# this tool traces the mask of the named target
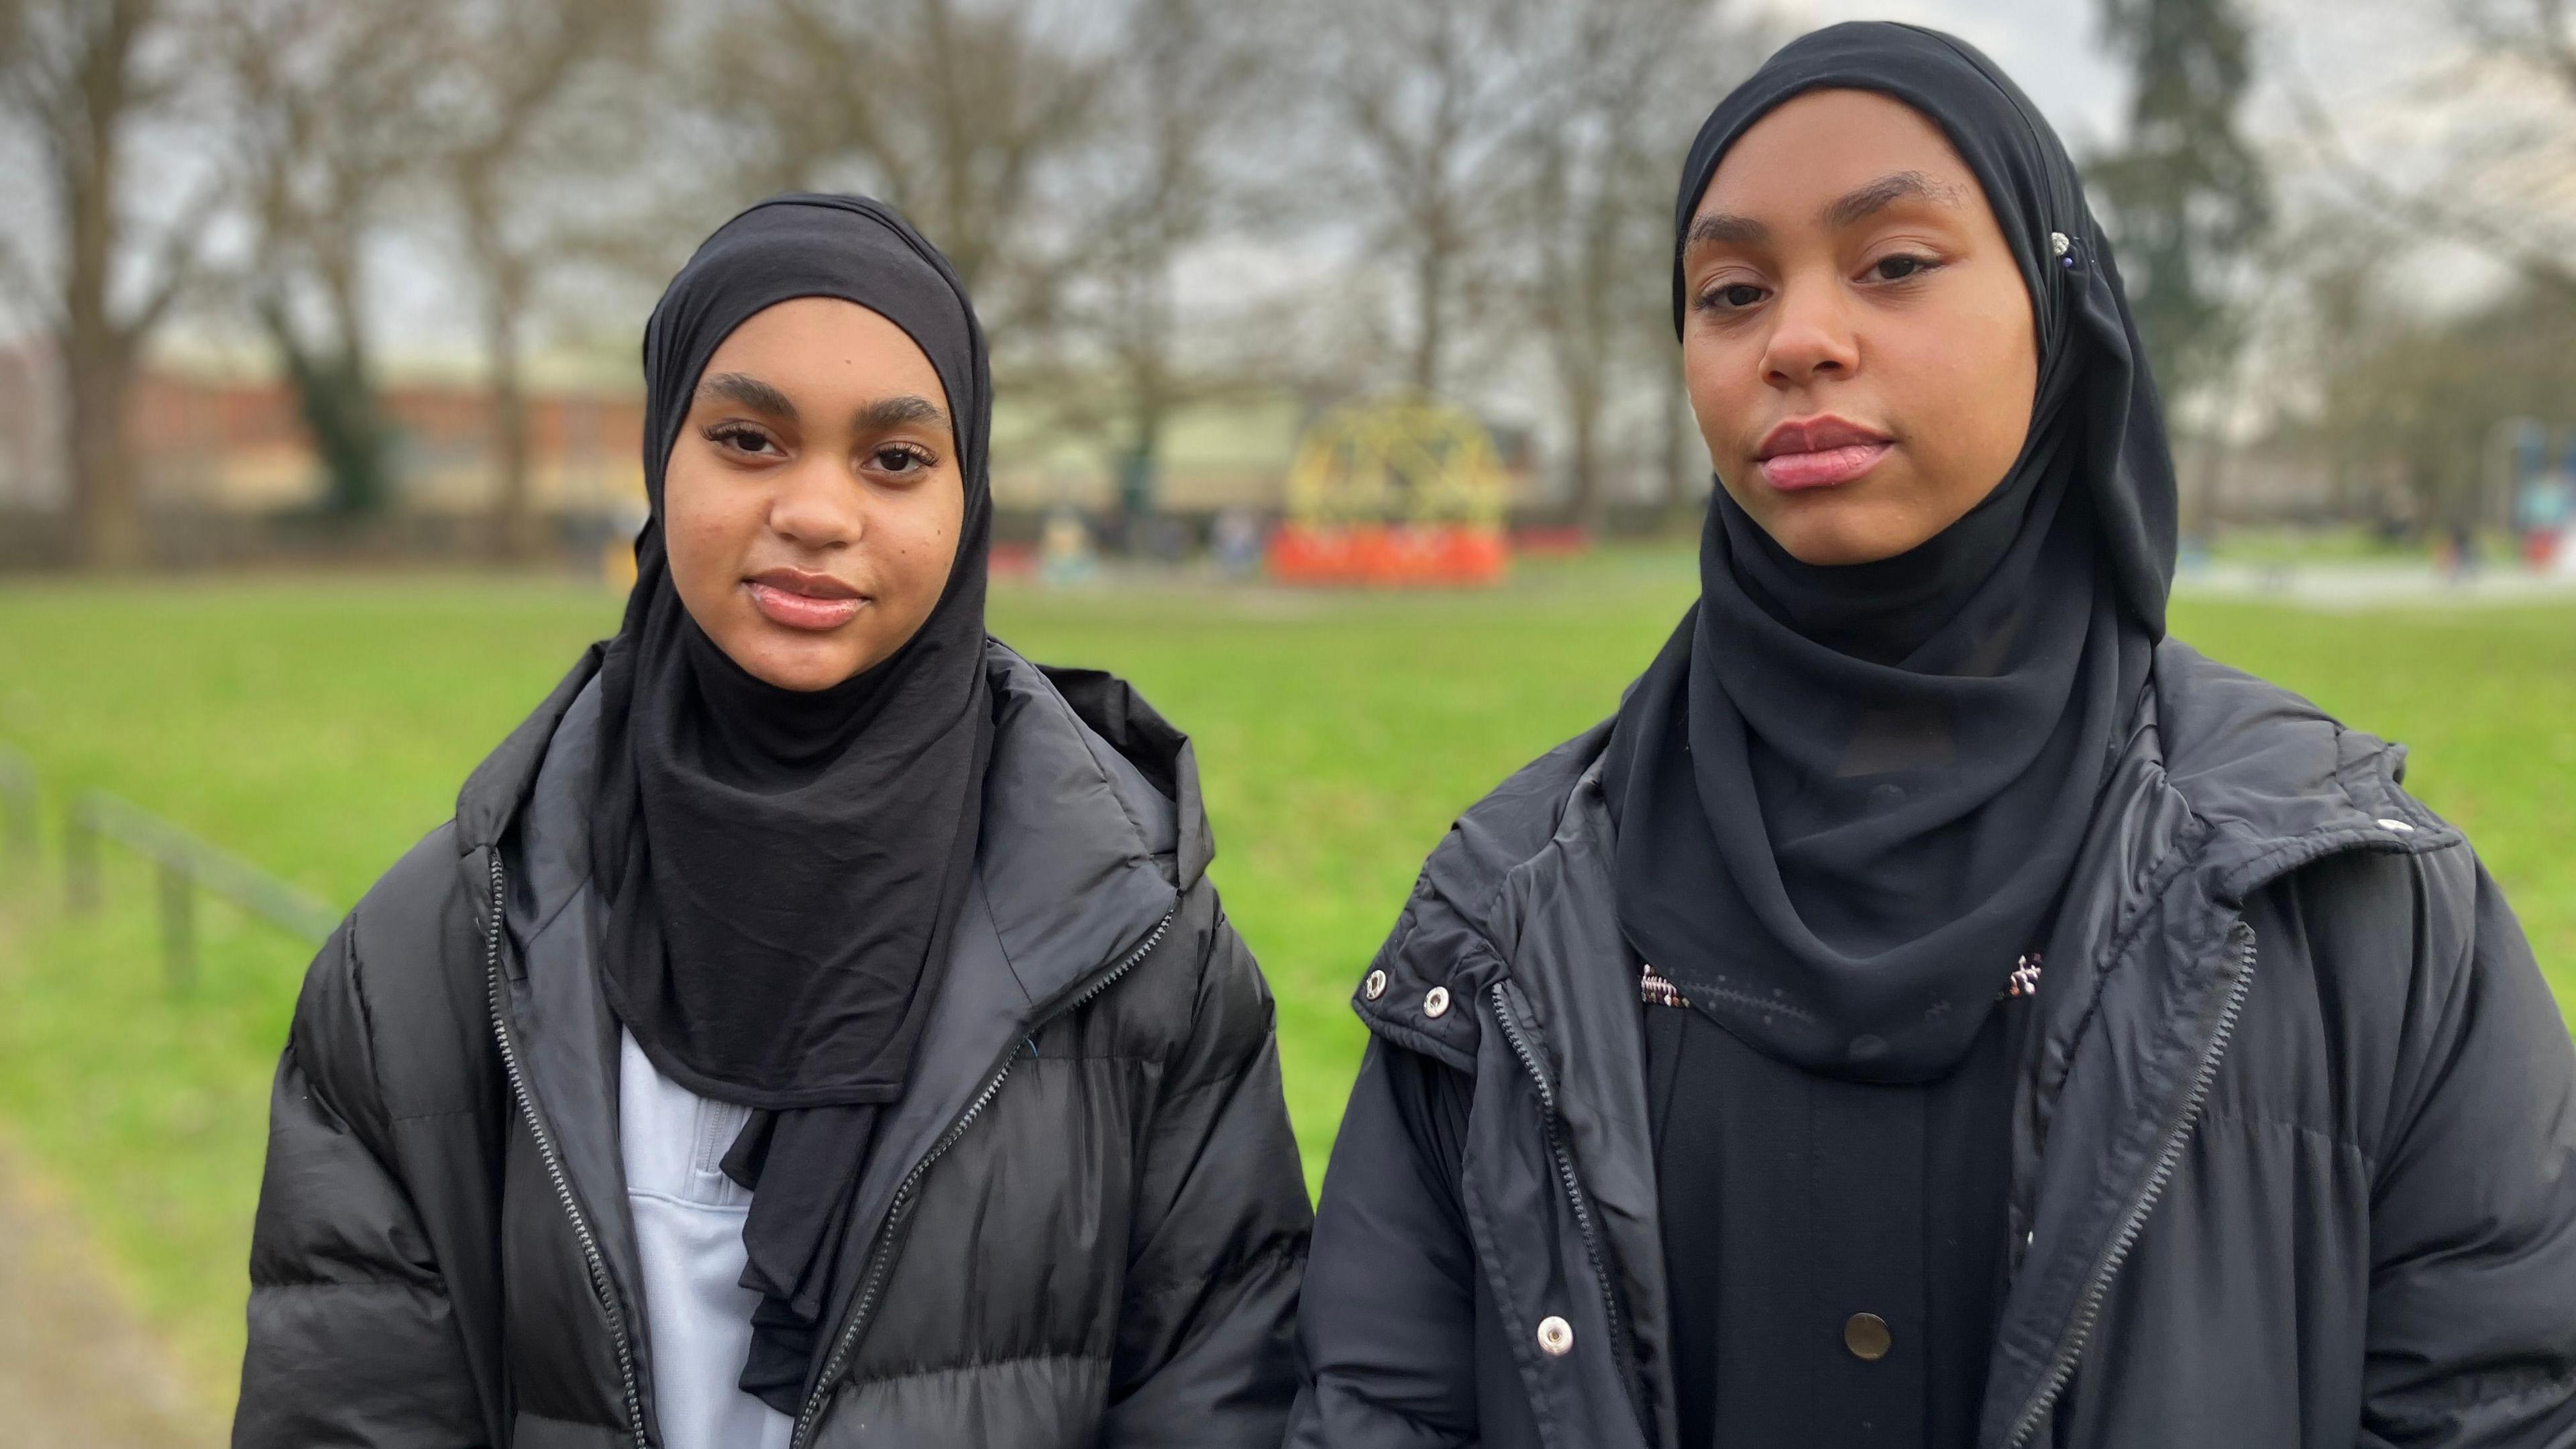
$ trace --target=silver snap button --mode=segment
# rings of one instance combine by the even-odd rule
[[[1423,1002],[1423,1010],[1426,1016],[1436,1018],[1443,1016],[1450,1007],[1451,999],[1449,991],[1444,987],[1433,987],[1427,993]]]
[[[2063,257],[2071,250],[2071,239],[2063,232],[2051,231],[2049,239],[2053,255]]]
[[[1376,969],[1369,972],[1364,983],[1364,995],[1367,1000],[1374,1001],[1380,999],[1386,991],[1388,983],[1387,973],[1382,969]]]
[[[2382,828],[2395,833],[2410,833],[2416,828],[2406,821],[2395,819],[2379,819],[2375,823]]]
[[[1552,1315],[1542,1320],[1538,1327],[1536,1337],[1538,1345],[1543,1352],[1551,1356],[1562,1356],[1570,1352],[1573,1345],[1573,1330],[1564,1318]]]

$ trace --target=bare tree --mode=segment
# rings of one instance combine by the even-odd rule
[[[182,21],[170,0],[11,0],[0,8],[0,105],[23,125],[38,153],[52,256],[41,261],[13,237],[5,256],[9,282],[41,317],[57,349],[68,400],[67,455],[80,557],[93,567],[130,567],[145,560],[148,546],[137,479],[126,432],[129,393],[143,346],[195,278],[208,221],[222,200],[218,185],[206,181],[157,227],[136,217],[128,168],[136,131],[170,119],[186,97],[187,72],[175,38]]]
[[[525,354],[541,285],[549,270],[581,252],[589,239],[582,212],[561,194],[565,183],[576,182],[595,198],[617,141],[603,120],[620,68],[648,57],[657,10],[652,0],[449,0],[435,8],[446,20],[437,70],[428,83],[432,107],[429,140],[457,211],[464,262],[479,285],[478,321],[485,352],[498,477],[492,544],[501,557],[530,558],[540,547],[524,376]]]
[[[2449,0],[2443,13],[2466,49],[2434,55],[2413,78],[2403,137],[2356,142],[2346,117],[2292,66],[2287,97],[2318,162],[2357,206],[2348,211],[2415,240],[2444,240],[2480,251],[2544,290],[2576,299],[2576,12],[2563,0]]]
[[[1061,422],[1106,437],[1121,474],[1121,512],[1131,518],[1153,511],[1164,431],[1177,409],[1243,385],[1239,372],[1186,357],[1189,329],[1177,288],[1184,252],[1246,218],[1253,200],[1244,154],[1254,148],[1248,125],[1273,110],[1275,73],[1262,22],[1216,0],[1126,0],[1115,47],[1121,60],[1098,88],[1088,147],[1066,188],[1044,288],[1022,288],[1024,334],[1038,341],[1042,356],[1017,346],[1014,371],[1050,397]]]
[[[2576,296],[2529,279],[2466,311],[2429,312],[2403,289],[2389,286],[2388,244],[2367,219],[2323,210],[2280,239],[2271,271],[2276,281],[2257,324],[2274,353],[2256,370],[2296,384],[2278,398],[2274,413],[2285,439],[2304,444],[2322,464],[2339,513],[2432,528],[2500,523],[2507,503],[2491,471],[2503,425],[2525,418],[2560,423],[2576,386]]]
[[[1597,530],[1606,521],[1606,468],[1601,435],[1613,398],[1632,380],[1660,374],[1658,426],[1677,432],[1671,404],[1679,393],[1678,366],[1669,337],[1670,196],[1675,174],[1698,114],[1693,93],[1717,94],[1743,67],[1706,0],[1581,0],[1551,8],[1534,47],[1549,58],[1510,152],[1520,165],[1510,220],[1531,316],[1543,337],[1558,396],[1569,489],[1577,522]],[[1674,468],[1669,440],[1658,458],[1668,473]]]
[[[1359,195],[1374,249],[1391,256],[1408,280],[1407,375],[1413,387],[1435,394],[1447,383],[1452,338],[1466,317],[1469,269],[1490,237],[1506,186],[1511,141],[1523,134],[1531,90],[1532,57],[1527,31],[1543,8],[1536,0],[1316,0],[1309,67],[1352,157],[1343,177]]]
[[[326,469],[333,511],[358,514],[380,506],[389,488],[391,432],[376,396],[364,284],[367,242],[385,222],[383,202],[393,185],[418,171],[426,118],[415,81],[437,57],[434,9],[398,0],[241,0],[220,10],[211,27],[237,110],[229,157],[253,232],[239,284],[249,309],[276,349]]]
[[[1081,26],[1030,0],[721,0],[708,42],[704,104],[732,137],[750,193],[858,185],[904,211],[946,254],[970,289],[1033,284],[1024,250],[1048,170],[1080,150],[1092,132],[1107,68],[1081,44]]]

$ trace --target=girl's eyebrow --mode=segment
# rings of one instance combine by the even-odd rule
[[[1959,189],[1919,171],[1904,171],[1883,176],[1856,188],[1825,205],[1818,217],[1829,228],[1850,226],[1901,200],[1917,200],[1940,206],[1955,207],[1964,199]],[[1711,213],[1694,218],[1686,237],[1686,250],[1709,245],[1758,245],[1770,236],[1766,224],[1752,217],[1728,213]]]
[[[704,378],[696,392],[701,399],[734,401],[777,420],[791,423],[797,420],[797,410],[789,397],[776,387],[746,374],[730,372]]]
[[[730,372],[706,377],[696,391],[701,399],[732,401],[748,407],[779,421],[794,423],[799,413],[793,401],[780,389],[748,374]],[[878,432],[913,423],[930,423],[945,428],[949,421],[943,408],[917,394],[901,394],[869,402],[854,412],[851,426],[857,432]]]
[[[1692,249],[1707,245],[1757,245],[1767,238],[1769,232],[1765,224],[1751,217],[1726,213],[1711,213],[1695,218],[1687,234],[1686,247]]]
[[[873,433],[913,423],[929,423],[945,428],[950,420],[938,405],[919,395],[903,394],[873,401],[860,407],[853,415],[852,425],[854,432]]]
[[[1956,206],[1961,200],[1959,189],[1916,170],[1888,174],[1853,190],[1825,206],[1819,217],[1829,227],[1847,226],[1864,219],[1900,200],[1917,200],[1940,206]]]

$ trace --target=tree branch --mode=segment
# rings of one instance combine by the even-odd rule
[[[2576,296],[2576,268],[2548,248],[2536,244],[2458,200],[2425,195],[2389,183],[2356,158],[2331,113],[2304,78],[2293,75],[2284,88],[2308,136],[2325,153],[2332,171],[2358,199],[2432,235],[2466,245],[2506,264],[2532,282]]]
[[[155,270],[159,278],[147,296],[128,318],[112,324],[118,351],[129,355],[140,340],[158,326],[181,296],[193,287],[203,269],[206,236],[211,222],[229,199],[230,189],[220,177],[201,183],[195,196],[181,209],[178,220],[164,232],[156,252]]]

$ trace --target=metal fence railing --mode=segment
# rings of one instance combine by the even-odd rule
[[[65,810],[62,850],[66,905],[75,915],[95,912],[104,904],[102,845],[113,843],[153,863],[164,978],[173,993],[186,994],[195,985],[199,951],[198,901],[201,896],[215,896],[309,944],[321,942],[336,925],[340,914],[320,899],[108,791],[88,790],[73,797]],[[32,870],[37,860],[38,800],[36,773],[22,755],[0,745],[0,850],[6,850],[12,870]]]

